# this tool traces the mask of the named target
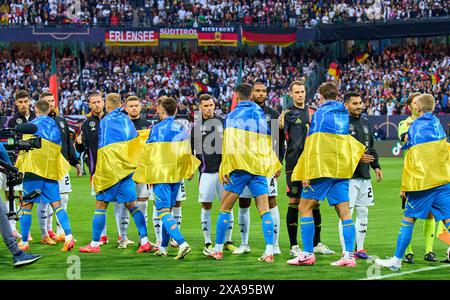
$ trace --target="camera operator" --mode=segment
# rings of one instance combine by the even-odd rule
[[[15,128],[15,126],[27,123],[31,121],[36,118],[35,112],[31,110],[31,104],[29,94],[26,90],[21,90],[15,94],[15,103],[17,110],[12,117],[6,124],[5,128]],[[20,239],[21,235],[17,232],[15,220],[9,220],[12,232],[16,239]],[[8,155],[11,161],[15,162],[17,158],[17,153],[14,151],[9,151]],[[6,189],[6,179],[4,176],[0,176],[3,180],[2,185],[5,191],[6,200],[8,199],[9,193]],[[22,185],[14,187],[14,190],[19,192],[19,196],[22,197]],[[30,235],[29,240],[32,240]]]
[[[57,110],[55,106],[56,102],[53,93],[45,92],[40,95],[40,100],[44,100],[49,102],[51,111],[48,116],[55,120],[61,132],[61,151],[64,157],[72,166],[76,167],[78,176],[81,176],[81,167],[80,162],[75,153],[75,149],[72,141],[70,138],[68,122],[61,116],[57,114]],[[46,204],[41,201],[38,206],[38,212],[39,224],[42,237],[41,244],[55,245],[55,242],[63,242],[65,239],[63,230],[58,221],[57,222],[57,233],[55,234],[52,229],[53,215],[53,211],[50,205]],[[64,178],[58,181],[62,207],[67,211],[67,206],[69,199],[69,194],[72,190],[69,173],[64,176]]]
[[[17,267],[24,266],[35,262],[42,257],[39,255],[34,255],[26,253],[19,249],[17,244],[16,239],[13,235],[9,222],[8,217],[8,212],[7,208],[1,200],[0,203],[0,228],[3,240],[9,250],[13,254],[13,258],[14,266]],[[4,144],[0,144],[0,159],[7,163],[11,165],[11,162],[5,149],[3,145]]]

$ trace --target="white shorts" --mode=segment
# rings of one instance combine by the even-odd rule
[[[374,201],[373,190],[370,179],[350,179],[349,184],[349,207],[351,208],[356,206],[361,207],[366,207],[374,205]]]
[[[178,192],[176,201],[178,202],[179,201],[183,201],[187,199],[186,191],[185,187],[184,178],[181,182],[181,184]]]
[[[69,174],[66,174],[63,179],[59,180],[58,179],[59,189],[59,193],[61,194],[68,193],[72,192],[72,190],[70,178]]]
[[[181,183],[180,187],[177,194],[177,198],[176,201],[183,201],[187,199],[185,187],[184,180],[182,180]],[[155,197],[153,191],[153,185],[148,185],[149,187],[148,191],[149,193],[149,200],[154,201],[155,199]],[[140,198],[139,195],[138,193],[138,198]],[[144,198],[143,196],[142,198]]]
[[[151,189],[149,184],[137,183],[136,184],[136,189],[137,197],[139,198],[143,198],[147,199],[150,197],[150,193]]]
[[[277,189],[277,178],[273,177],[267,177],[268,192],[268,196],[270,197],[279,195],[278,194]],[[240,196],[240,198],[253,198],[253,197],[248,187],[246,186]]]
[[[8,190],[7,183],[6,175],[4,173],[0,173],[0,189],[4,191],[7,191]]]
[[[223,185],[219,179],[219,172],[215,173],[200,173],[199,188],[199,195],[198,202],[203,202],[212,203],[216,196],[220,202],[223,190]]]

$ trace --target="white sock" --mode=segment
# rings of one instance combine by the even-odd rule
[[[66,193],[62,194],[60,194],[61,200],[61,204],[62,206],[66,211],[67,212],[68,203],[69,199],[69,195]],[[64,231],[59,222],[56,216],[57,226],[57,235],[63,235],[64,233]]]
[[[141,238],[141,239],[140,242],[141,240],[141,245],[144,245],[148,243],[149,242],[148,237],[143,237],[145,238]]]
[[[68,241],[72,239],[73,238],[72,234],[67,235],[65,237],[65,241]]]
[[[273,244],[274,246],[278,246],[279,233],[280,227],[280,215],[279,211],[278,206],[273,207],[275,208],[270,209],[270,212],[273,220],[274,232],[274,239]]]
[[[355,222],[356,236],[357,251],[363,250],[364,248],[364,243],[366,235],[368,223],[368,207],[356,207],[356,218]]]
[[[202,231],[204,236],[205,244],[210,243],[212,243],[210,235],[211,227],[211,210],[204,209],[202,206],[201,211],[201,221]]]
[[[146,226],[148,222],[148,212],[147,214],[148,208],[148,201],[146,200],[144,201],[137,201],[137,205],[142,213],[143,213],[145,220]]]
[[[399,266],[400,268],[402,260],[401,258],[398,258],[394,256],[391,258],[393,264],[396,266]]]
[[[225,241],[227,242],[231,242],[232,240],[232,234],[234,223],[234,216],[233,209],[231,209],[230,214],[229,226],[228,227],[225,234]]]
[[[339,233],[339,237],[342,249],[342,253],[345,253],[345,241],[343,235],[342,219],[341,221],[339,218],[339,225],[338,223]],[[351,217],[353,215],[354,207],[350,208],[350,213]]]
[[[182,219],[182,214],[181,207],[173,207],[172,210],[173,217],[175,221],[176,221],[179,228],[181,227]]]
[[[41,201],[38,204],[37,213],[39,222],[39,226],[41,233],[42,238],[48,236],[47,225],[47,220],[48,216],[47,211],[47,204]]]
[[[214,252],[219,253],[219,252],[223,252],[223,244],[216,244],[215,247]]]
[[[179,248],[181,248],[189,245],[188,244],[186,241],[184,242],[180,245],[179,244]]]
[[[165,247],[160,246],[159,248],[161,252],[167,252],[167,248]]]
[[[268,255],[273,255],[273,250],[274,246],[272,245],[266,245],[266,247],[265,254]]]
[[[47,213],[47,231],[51,230],[52,232],[53,230],[53,219],[54,213],[53,209],[50,204],[48,204],[46,205]]]
[[[156,207],[153,204],[153,225],[157,243],[161,244],[162,240],[162,222],[158,217],[158,215]]]
[[[238,220],[241,234],[241,245],[248,245],[248,241],[250,224],[250,213],[249,208],[239,208],[238,216]]]
[[[99,242],[91,241],[91,246],[93,247],[97,247],[101,244]]]
[[[120,207],[120,220],[119,229],[120,229],[119,233],[122,238],[122,240],[127,240],[127,232],[130,220],[130,215],[128,210],[124,204],[121,204]]]
[[[113,202],[114,204],[114,213],[116,224],[118,235],[121,236],[120,222],[121,208],[121,204],[117,202]]]
[[[346,259],[346,260],[354,258],[354,253],[349,251],[345,251],[344,254],[344,259]]]

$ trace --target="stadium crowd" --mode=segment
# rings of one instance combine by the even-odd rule
[[[249,25],[303,27],[307,28],[322,24],[352,22],[365,22],[389,20],[399,20],[449,16],[449,6],[447,1],[433,0],[411,0],[393,1],[371,0],[366,1],[358,0],[335,0],[331,1],[313,0],[258,0],[254,1],[246,0],[192,0],[176,1],[154,0],[60,0],[4,0],[0,7],[1,26],[16,25],[39,25],[48,26],[64,24],[85,24],[107,26],[133,25],[148,26],[179,26],[194,27],[212,25]]]
[[[363,62],[359,64],[352,55],[343,60],[339,80],[340,90],[344,91],[354,89],[361,90],[367,115],[379,115],[408,114],[406,103],[409,94],[416,91],[425,91],[433,94],[436,100],[435,113],[450,113],[450,47],[445,45],[435,45],[427,44],[419,47],[414,45],[404,46],[393,46],[386,48],[380,55],[372,55]],[[334,80],[333,76],[328,76],[328,80]]]
[[[116,92],[126,97],[133,94],[142,98],[145,106],[144,113],[154,113],[154,104],[161,95],[173,96],[188,107],[198,103],[198,91],[209,92],[219,100],[219,106],[223,112],[227,110],[240,71],[240,64],[235,55],[242,55],[229,50],[221,49],[188,53],[184,52],[169,53],[148,48],[140,52],[132,50],[115,53],[107,53],[105,48],[95,48],[89,53],[80,53],[79,59],[68,49],[62,52],[58,60],[58,74],[61,108],[64,114],[81,114],[88,109],[86,96],[98,89],[105,93]],[[242,81],[264,81],[270,88],[269,99],[272,107],[279,105],[282,97],[285,93],[290,82],[310,74],[324,54],[325,49],[315,46],[306,48],[285,49],[281,57],[269,52],[264,53],[246,54],[242,57]],[[14,94],[21,89],[29,90],[33,102],[37,100],[41,91],[47,90],[51,57],[51,49],[26,55],[22,50],[4,51],[0,54],[0,94],[2,98],[1,114],[11,115],[14,109]]]

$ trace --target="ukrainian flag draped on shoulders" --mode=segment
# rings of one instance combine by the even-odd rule
[[[411,125],[408,131],[408,142],[403,146],[403,150],[407,150],[405,157],[402,176],[401,191],[420,191],[429,189],[443,185],[450,182],[450,168],[449,145],[447,142],[446,135],[438,118],[431,113],[425,113],[424,115],[416,119]]]
[[[365,146],[349,134],[349,117],[348,112],[342,103],[335,101],[327,101],[314,113],[306,141],[303,153],[301,155],[292,175],[292,181],[296,181],[309,180],[319,178],[351,178],[365,150]]]
[[[255,175],[259,175],[269,177],[274,175],[277,171],[281,169],[281,165],[272,147],[271,130],[268,126],[266,116],[263,110],[256,103],[249,101],[244,101],[239,103],[233,111],[229,113],[226,119],[222,148],[222,159],[219,171],[219,177],[222,181],[224,174],[229,174],[235,170],[243,170]]]
[[[124,114],[118,108],[109,113],[100,121],[96,171],[93,177],[94,191],[99,192],[108,189],[135,171],[140,154],[139,139],[138,134],[132,121]]]
[[[191,153],[190,135],[183,125],[175,120],[174,117],[168,117],[159,123],[153,126],[144,147],[139,164],[133,177],[134,181],[141,183],[151,184],[166,183],[176,183],[191,177],[200,164],[200,161]]]
[[[34,134],[41,137],[41,148],[31,150],[27,152],[25,151],[20,151],[16,164],[20,172],[27,173],[31,173],[47,179],[58,180],[62,179],[70,170],[70,165],[61,153],[62,142],[61,137],[61,132],[55,120],[47,116],[40,116],[30,122],[38,127],[38,131]],[[33,137],[33,135],[24,135],[22,139],[26,140]]]

